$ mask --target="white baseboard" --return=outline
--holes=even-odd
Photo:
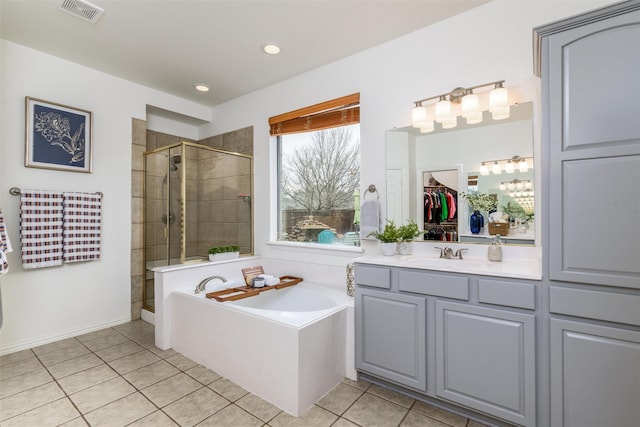
[[[81,328],[70,330],[53,335],[31,339],[21,341],[7,345],[0,345],[0,356],[35,347],[57,341],[81,335],[106,328],[111,327],[130,322],[131,318],[130,314],[128,315],[105,322]]]

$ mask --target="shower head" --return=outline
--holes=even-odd
[[[177,171],[178,169],[177,165],[181,163],[181,155],[175,155],[170,157],[169,166],[170,171]]]

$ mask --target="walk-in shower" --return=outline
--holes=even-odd
[[[190,142],[181,142],[144,153],[145,180],[144,193],[144,227],[145,285],[143,289],[143,308],[153,312],[154,300],[153,267],[204,261],[208,259],[208,249],[215,246],[236,245],[241,248],[241,254],[253,253],[252,208],[252,156],[218,149]]]

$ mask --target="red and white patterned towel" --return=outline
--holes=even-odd
[[[100,258],[101,220],[101,195],[94,193],[80,193],[64,192],[64,245],[63,249],[64,257],[64,262],[68,263],[72,262],[96,260]]]
[[[63,195],[59,192],[36,190],[22,190],[20,202],[20,231],[22,247],[22,265],[24,269],[29,269],[61,265],[63,261]]]
[[[12,252],[12,247],[6,227],[4,217],[0,209],[0,276],[8,272],[9,267],[8,260],[6,254]]]

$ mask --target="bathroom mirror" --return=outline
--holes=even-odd
[[[387,218],[401,224],[412,218],[426,231],[435,227],[446,233],[442,240],[478,243],[489,243],[491,238],[488,228],[488,221],[481,233],[475,234],[471,232],[469,225],[470,210],[461,193],[479,191],[493,195],[497,198],[502,210],[509,210],[512,218],[505,243],[535,245],[534,231],[536,219],[533,215],[533,197],[535,193],[533,170],[533,104],[530,102],[511,106],[510,118],[502,120],[492,120],[490,112],[484,112],[482,124],[466,125],[465,120],[459,117],[457,128],[443,130],[438,124],[434,132],[422,134],[418,129],[411,127],[389,130],[386,136],[387,162]],[[457,211],[453,218],[440,218],[440,224],[434,224],[433,215],[430,222],[425,206],[426,194],[434,191],[453,194]],[[528,168],[525,173],[518,169],[518,159],[526,159]],[[506,173],[504,169],[508,159],[515,165],[514,173]],[[496,160],[501,167],[501,174],[497,175],[490,171]],[[490,173],[484,176],[480,172],[483,161],[488,168]]]

